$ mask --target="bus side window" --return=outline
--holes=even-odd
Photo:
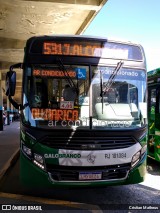
[[[156,101],[156,89],[151,89],[150,92],[150,97],[149,95],[150,100],[149,98],[150,105],[149,110],[150,118],[153,122],[155,119],[155,115]]]
[[[151,92],[151,106],[155,106],[156,104],[156,89],[152,89]]]

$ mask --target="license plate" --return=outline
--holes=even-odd
[[[102,172],[80,172],[79,175],[79,180],[97,180],[102,179]]]

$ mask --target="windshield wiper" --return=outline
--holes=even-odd
[[[64,75],[66,78],[66,79],[68,82],[71,88],[75,88],[74,89],[78,97],[79,91],[75,84],[73,80],[69,75],[67,70],[64,65],[61,58],[57,57],[57,59],[58,63],[56,64],[58,64],[60,69],[63,71]]]
[[[101,92],[100,96],[102,97],[101,101],[102,105],[102,115],[103,113],[103,107],[104,97],[103,84],[103,75],[101,70],[100,72],[100,84]]]
[[[100,82],[101,92],[100,96],[102,97],[101,101],[102,105],[102,115],[103,113],[103,106],[104,98],[104,94],[112,85],[114,79],[118,72],[122,67],[124,63],[122,60],[118,62],[116,67],[115,68],[113,72],[110,76],[106,85],[104,87],[103,84],[103,76],[101,71],[100,74]]]

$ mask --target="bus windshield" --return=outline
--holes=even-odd
[[[145,96],[146,92],[146,86],[145,82],[146,78],[144,70],[121,67],[112,79],[110,78],[113,74],[116,66],[100,66],[64,65],[64,67],[53,65],[36,64],[31,66],[26,67],[25,74],[25,82],[23,96],[23,103],[26,107],[23,111],[23,122],[31,126],[42,128],[58,128],[63,129],[67,128],[77,129],[86,128],[90,129],[127,128],[133,128],[140,127],[146,123],[146,115],[147,117]]]

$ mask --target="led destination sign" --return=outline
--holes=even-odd
[[[92,43],[93,42],[88,42],[82,41],[84,42],[73,42],[75,43],[69,42],[44,42],[43,45],[43,54],[50,55],[64,55],[79,56],[83,56],[96,57],[101,55],[102,46],[100,42]]]
[[[32,115],[34,119],[40,119],[40,118],[44,120],[50,120],[63,121],[61,120],[70,121],[75,121],[79,119],[79,115],[78,110],[74,109],[46,109],[32,108]]]
[[[42,54],[47,55],[57,55],[76,56],[97,57],[110,58],[127,59],[138,60],[142,60],[142,54],[140,48],[137,46],[125,44],[111,42],[107,42],[81,41],[54,41],[45,41],[47,42],[43,42]]]
[[[39,76],[50,77],[48,76],[53,77],[62,77],[60,78],[67,76],[72,77],[70,78],[75,78],[77,74],[77,72],[73,70],[67,70],[67,73],[66,71],[54,70],[45,70],[41,69],[43,70],[38,69],[34,69],[33,72],[33,76]]]
[[[35,41],[31,43],[31,47],[27,49],[30,55],[31,53],[31,56],[32,60],[34,56],[37,57],[37,54],[42,54],[42,60],[47,60],[47,55],[51,60],[51,56],[67,56],[88,57],[109,58],[123,59],[132,60],[143,60],[143,52],[140,46],[135,44],[127,43],[116,42],[112,41],[108,41],[105,39],[89,39],[85,38],[81,39],[74,39],[70,38],[66,39],[58,39],[53,37],[53,38],[48,39],[48,38],[41,40],[35,39]]]

